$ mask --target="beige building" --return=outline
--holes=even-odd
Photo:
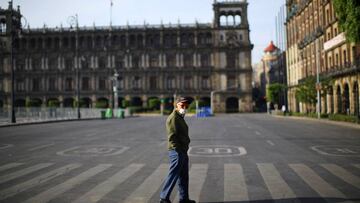
[[[286,0],[287,12],[287,19],[286,23],[287,37],[287,64],[288,98],[290,111],[299,112],[305,112],[310,109],[314,109],[296,100],[296,89],[303,79],[317,74],[317,68],[321,78],[331,79],[330,88],[321,88],[321,112],[330,114],[337,113],[359,115],[359,95],[360,65],[359,61],[360,57],[360,48],[359,44],[350,43],[346,41],[346,37],[344,33],[340,31],[339,26],[331,0]]]
[[[101,101],[110,106],[117,100],[120,105],[123,100],[129,100],[133,105],[146,107],[150,98],[164,99],[170,104],[174,94],[188,97],[199,98],[209,104],[211,92],[214,91],[214,112],[252,112],[252,86],[251,51],[253,47],[250,40],[247,13],[248,3],[244,0],[240,1],[214,1],[213,7],[214,13],[214,19],[213,23],[143,25],[139,26],[132,25],[124,26],[98,27],[64,27],[32,29],[28,28],[22,29],[21,36],[14,39],[15,95],[15,106],[24,106],[27,100],[35,101],[42,106],[47,106],[50,101],[56,101],[63,107],[71,107],[76,99],[76,92],[79,85],[81,102],[85,107],[94,107],[97,102]],[[11,103],[11,80],[10,75],[11,69],[8,48],[4,44],[1,48],[0,57],[0,105],[7,108]],[[8,21],[4,20],[0,24],[2,29],[1,38],[2,42],[9,44],[8,35],[6,30]],[[14,10],[11,5],[6,9],[0,9],[0,16],[5,16],[9,19],[10,13],[21,15],[19,10]],[[118,98],[114,99],[113,88],[113,76],[117,72]],[[76,71],[79,71],[79,78],[76,77]]]

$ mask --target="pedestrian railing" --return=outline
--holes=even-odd
[[[17,123],[22,123],[41,122],[63,120],[73,120],[78,118],[77,109],[75,108],[53,108],[33,107],[31,108],[19,107],[15,108],[15,112]],[[108,112],[114,112],[110,109],[92,108],[80,108],[81,119],[86,119],[109,118],[113,117],[118,118],[123,118],[130,115],[129,111],[124,109],[117,109],[113,115],[109,116]],[[10,122],[10,109],[4,108],[0,108],[0,125],[9,124]],[[104,114],[105,111],[107,114]]]

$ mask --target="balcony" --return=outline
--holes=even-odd
[[[348,62],[342,65],[333,67],[333,68],[325,72],[321,73],[321,76],[328,78],[335,78],[349,75],[353,75],[357,73],[360,73],[360,59],[358,59],[358,60],[352,63]]]
[[[303,49],[306,46],[314,41],[322,35],[323,35],[324,32],[322,27],[320,26],[318,26],[312,33],[304,37],[305,38],[298,43],[298,47],[299,49]]]

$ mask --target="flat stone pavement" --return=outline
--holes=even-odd
[[[282,202],[360,202],[360,128],[337,125],[311,120],[287,119],[261,114],[230,114],[206,118],[186,117],[190,130],[191,141],[190,156],[190,197],[200,202],[253,203]],[[124,202],[129,203],[158,202],[160,189],[168,169],[165,127],[166,117],[135,117],[122,120],[94,120],[50,123],[5,127],[0,128],[0,202],[5,203],[30,202],[46,202],[59,203],[78,202],[89,203],[94,202],[107,203]],[[171,198],[176,202],[176,187]]]

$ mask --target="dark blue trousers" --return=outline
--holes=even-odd
[[[172,191],[176,183],[177,183],[179,192],[179,196],[180,200],[188,200],[189,198],[188,188],[189,182],[189,159],[187,153],[188,152],[182,152],[174,150],[169,150],[169,163],[170,161],[169,173],[164,183],[163,188],[160,194],[160,198],[163,199],[169,200]]]

